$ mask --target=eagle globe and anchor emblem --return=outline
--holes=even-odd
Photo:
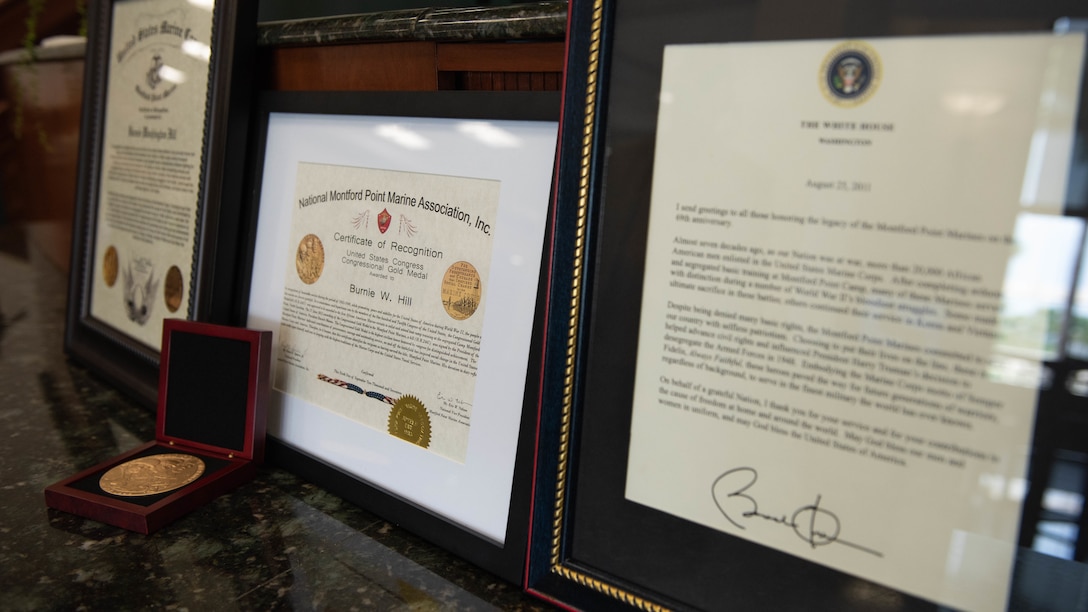
[[[155,54],[152,59],[152,65],[146,74],[146,82],[150,89],[154,90],[162,81],[161,70],[163,66],[163,63],[161,55]]]
[[[872,47],[860,41],[847,41],[833,48],[822,63],[819,76],[821,89],[828,100],[837,106],[848,107],[860,105],[870,98],[878,87],[883,73],[879,57]]]

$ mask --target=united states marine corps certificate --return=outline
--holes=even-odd
[[[665,49],[626,490],[628,499],[739,537],[955,608],[997,610],[1005,607],[1013,561],[1046,327],[1036,324],[1037,274],[1017,275],[1021,260],[1044,248],[1030,230],[1061,218],[1085,44],[1084,36],[1021,35],[671,46]]]
[[[91,315],[153,348],[159,348],[164,317],[189,318],[191,289],[211,50],[212,8],[198,4],[159,0],[131,0],[113,3],[108,79],[102,151],[102,167],[94,249]]]
[[[284,293],[275,383],[279,390],[454,461],[464,462],[467,452],[500,185],[499,181],[299,162]]]

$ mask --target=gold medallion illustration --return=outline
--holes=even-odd
[[[100,479],[99,484],[102,490],[113,495],[133,497],[151,495],[172,491],[195,481],[204,473],[205,465],[201,459],[192,455],[177,453],[167,453],[146,456],[128,461],[110,469]]]
[[[469,262],[459,261],[450,266],[445,273],[441,286],[442,303],[447,313],[456,320],[463,320],[472,316],[478,308],[482,294],[480,277],[477,271]]]
[[[170,267],[165,277],[164,290],[164,298],[166,306],[171,313],[177,312],[181,305],[183,293],[183,281],[180,269],[176,265]]]
[[[119,260],[117,251],[115,247],[111,245],[107,249],[104,255],[103,262],[103,274],[105,283],[109,287],[114,286],[118,277],[119,267]]]
[[[317,281],[323,270],[325,255],[322,242],[315,234],[307,234],[300,242],[297,250],[295,262],[297,271],[300,278],[305,284],[312,284]]]
[[[431,426],[429,414],[423,404],[416,397],[409,395],[404,395],[394,402],[388,421],[388,433],[394,436],[425,448],[429,446],[431,434]]]

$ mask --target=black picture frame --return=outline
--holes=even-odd
[[[518,405],[508,407],[518,415],[516,448],[509,464],[510,492],[506,510],[505,536],[498,541],[450,517],[440,501],[432,504],[412,500],[396,483],[377,482],[368,475],[366,465],[320,455],[306,438],[295,439],[286,423],[282,392],[274,389],[270,411],[266,461],[285,468],[367,510],[401,526],[509,582],[523,584],[527,547],[533,472],[532,464],[543,345],[542,335],[550,260],[546,247],[550,244],[553,215],[550,195],[555,147],[555,140],[550,142],[545,166],[529,169],[547,185],[539,205],[543,223],[539,277],[531,301],[535,305],[531,325],[524,329],[530,337],[525,380]],[[278,329],[278,322],[254,314],[253,305],[276,300],[254,295],[255,288],[269,284],[269,275],[281,274],[278,264],[273,272],[260,273],[255,260],[285,262],[292,256],[285,245],[261,246],[267,239],[261,225],[262,216],[273,217],[289,224],[292,206],[275,208],[262,202],[267,183],[270,126],[272,117],[310,117],[333,122],[356,118],[396,122],[407,118],[448,123],[438,127],[452,133],[457,122],[507,120],[545,124],[557,133],[561,99],[560,92],[289,92],[268,91],[259,95],[255,111],[247,190],[251,202],[244,220],[246,256],[241,259],[232,318],[236,324]],[[304,161],[352,166],[351,156],[322,160],[311,159],[291,146],[292,165]],[[367,435],[393,437],[359,423],[340,420],[339,424]],[[410,466],[399,467],[395,478],[409,484],[419,476]],[[301,401],[311,415],[325,412],[320,407]],[[360,143],[359,132],[351,132],[344,142]],[[394,452],[419,453],[419,449],[404,444],[405,451]],[[285,170],[276,170],[290,174],[293,185],[295,169]],[[518,206],[537,206],[529,201],[519,201]],[[422,172],[435,173],[432,165]],[[488,176],[481,166],[479,176]],[[274,189],[281,201],[285,195]],[[493,297],[486,297],[490,309]]]
[[[252,65],[256,47],[256,3],[233,0],[218,0],[202,10],[211,10],[211,33],[205,49],[209,66],[203,121],[173,116],[171,125],[199,129],[200,148],[190,200],[197,213],[182,232],[192,244],[192,258],[179,266],[185,289],[175,312],[159,305],[151,320],[160,322],[168,316],[221,324],[228,319],[233,287],[244,172],[244,158],[250,109]],[[150,410],[157,405],[159,350],[152,340],[139,341],[132,333],[91,314],[94,282],[104,263],[96,260],[95,243],[107,211],[100,194],[110,162],[105,121],[111,105],[124,96],[133,96],[132,90],[110,91],[111,62],[127,51],[132,58],[156,41],[133,40],[133,48],[111,49],[115,9],[126,2],[143,9],[135,0],[94,0],[88,3],[88,40],[85,67],[77,184],[64,349],[71,357]],[[151,4],[147,14],[170,15],[159,22],[165,24],[189,4],[183,1]],[[145,93],[148,107],[146,117],[131,117],[134,125],[142,123],[155,132],[154,94]],[[180,40],[198,38],[182,29],[168,31],[162,24],[163,36],[177,39],[168,46],[181,48]],[[163,180],[145,168],[147,175],[134,179],[145,183]],[[114,302],[120,308],[120,296]]]
[[[913,34],[942,34],[987,31],[1048,31],[1059,17],[1085,19],[1085,6],[1062,1],[1029,6],[1017,2],[943,4],[882,2],[831,7],[829,3],[769,3],[572,0],[570,16],[564,110],[557,177],[557,223],[541,411],[527,592],[571,609],[898,610],[941,609],[931,602],[709,529],[625,499],[624,489],[630,433],[632,395],[645,258],[663,47],[668,44],[895,36],[894,18],[919,29]],[[1084,438],[1085,423],[1072,406],[1084,411],[1085,399],[1066,394],[1065,403],[1038,413],[1020,545],[1014,563],[1009,608],[1043,609],[1084,606],[1080,593],[1088,582],[1085,563],[1049,557],[1029,549],[1039,511],[1026,506],[1042,499],[1055,447],[1071,448],[1070,437]],[[1076,132],[1084,140],[1088,113],[1082,90]],[[1084,216],[1083,193],[1072,195],[1066,215]],[[1085,364],[1079,360],[1074,366],[1048,364],[1059,377]],[[1042,402],[1050,395],[1064,391],[1041,392]]]

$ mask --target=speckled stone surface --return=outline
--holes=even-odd
[[[541,39],[562,39],[566,33],[567,1],[548,1],[498,7],[414,9],[313,19],[265,22],[258,24],[258,46],[338,44],[345,43],[408,40],[446,40],[471,41]]]
[[[25,240],[22,230],[0,224],[0,517],[0,610],[543,610],[549,607],[509,584],[281,469],[264,466],[256,479],[148,537],[46,508],[42,491],[47,485],[154,438],[154,415],[129,401],[65,358],[62,348],[66,284],[65,276]]]

